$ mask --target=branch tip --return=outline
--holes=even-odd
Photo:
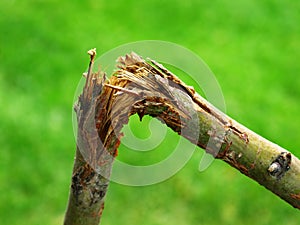
[[[92,48],[94,49],[91,49],[87,52],[90,56],[92,61],[96,55],[96,48]]]

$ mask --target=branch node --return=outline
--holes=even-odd
[[[277,156],[277,158],[272,162],[268,168],[268,171],[271,176],[277,178],[275,179],[280,180],[284,175],[290,168],[291,162],[291,153],[287,152],[281,152],[281,154]]]

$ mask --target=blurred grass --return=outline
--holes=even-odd
[[[299,60],[300,56],[300,2],[291,0],[233,1],[226,0],[206,1],[131,1],[80,1],[66,2],[55,0],[33,0],[29,1],[3,0],[0,4],[0,119],[0,224],[19,224],[61,224],[67,201],[75,147],[71,119],[73,94],[82,72],[86,69],[88,60],[86,50],[96,46],[99,54],[124,43],[146,39],[158,39],[174,42],[189,48],[202,57],[214,72],[222,88],[229,115],[263,136],[292,151],[295,155],[300,156],[299,124],[300,98]],[[205,172],[199,173],[197,169],[202,153],[200,149],[177,175],[162,183],[146,187],[128,187],[112,183],[108,193],[102,224],[241,224],[298,224],[300,219],[299,212],[257,184],[221,162],[216,162]],[[124,155],[128,152],[120,150],[120,159]]]

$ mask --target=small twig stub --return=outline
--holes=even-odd
[[[287,152],[281,152],[281,154],[272,162],[268,168],[268,170],[269,174],[279,180],[280,179],[283,177],[286,172],[290,169],[291,161],[291,153]]]

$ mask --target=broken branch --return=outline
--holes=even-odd
[[[269,141],[243,126],[215,108],[172,73],[155,61],[146,61],[134,53],[119,58],[119,68],[109,80],[105,80],[105,73],[92,73],[94,55],[92,51],[91,61],[84,89],[75,108],[77,114],[78,126],[77,148],[70,195],[65,221],[65,225],[82,224],[98,224],[103,210],[104,198],[109,182],[110,174],[114,157],[117,155],[117,149],[120,143],[122,125],[129,123],[127,118],[136,113],[142,118],[145,114],[155,117],[162,121],[173,130],[215,157],[222,160],[265,187],[296,208],[300,209],[300,162],[298,158],[288,151]]]

